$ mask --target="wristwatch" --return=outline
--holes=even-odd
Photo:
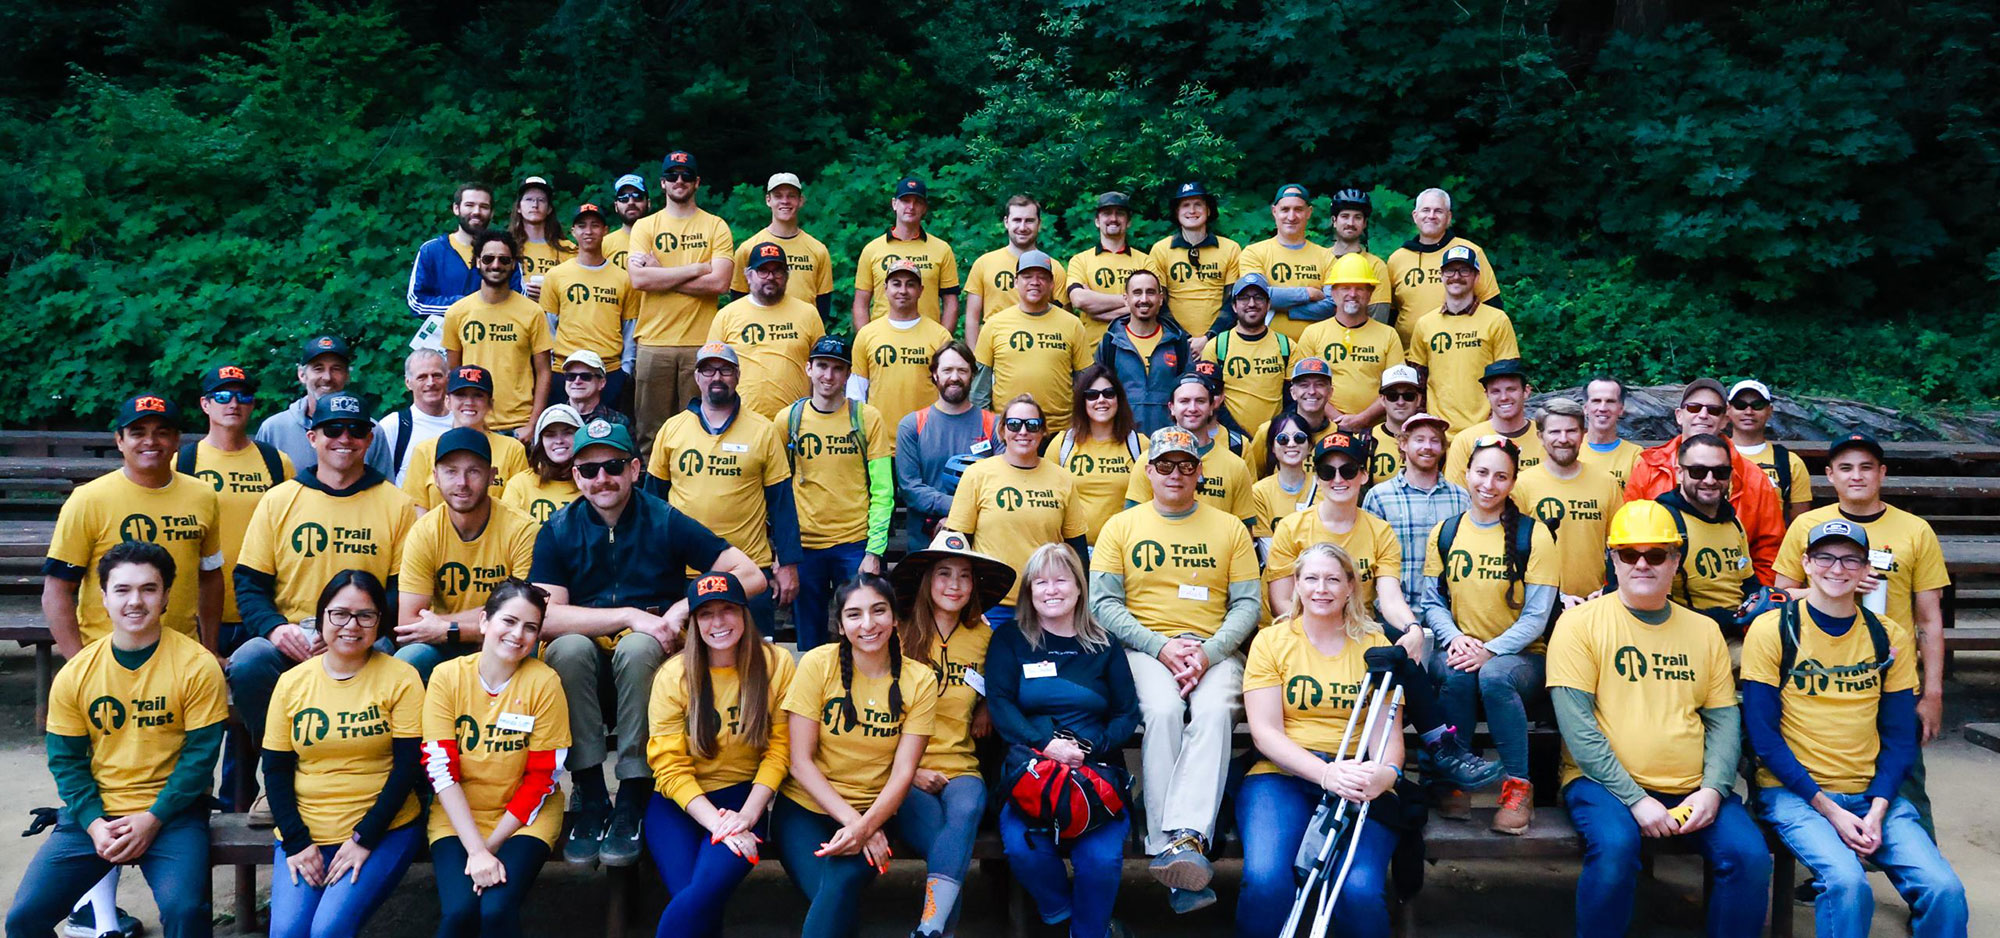
[[[461,629],[459,623],[454,621],[447,624],[447,642],[454,645],[459,644],[461,640]]]

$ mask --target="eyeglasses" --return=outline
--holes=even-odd
[[[1084,390],[1081,394],[1082,401],[1089,402],[1108,399],[1115,400],[1118,396],[1117,390],[1113,388],[1090,388]]]
[[[1304,432],[1293,431],[1278,433],[1272,438],[1277,445],[1297,445],[1306,443],[1310,441],[1310,436]]]
[[[664,173],[662,179],[672,182],[683,182],[697,180],[698,176],[692,173],[680,171]]]
[[[1731,401],[1731,406],[1737,409],[1746,410],[1762,411],[1770,408],[1772,402],[1762,399],[1750,399],[1746,400]]]
[[[1691,480],[1700,481],[1712,477],[1720,481],[1726,481],[1730,479],[1734,468],[1730,464],[1713,465],[1683,464],[1682,468]]]
[[[339,422],[323,425],[317,428],[317,432],[326,439],[340,439],[344,437],[351,437],[357,439],[364,439],[372,436],[373,426],[365,424]]]
[[[564,372],[564,379],[566,383],[582,383],[602,377],[595,372]]]
[[[373,610],[351,610],[339,608],[330,608],[325,611],[323,618],[326,623],[336,627],[344,627],[351,624],[357,624],[367,627],[376,627],[380,621],[380,614]]]
[[[510,256],[490,255],[483,255],[478,258],[479,265],[483,266],[510,267],[515,264],[515,258]]]
[[[246,391],[218,390],[207,395],[210,400],[221,405],[227,405],[235,403],[254,404],[257,399],[253,393]]]
[[[1200,469],[1200,463],[1193,460],[1162,459],[1154,461],[1150,464],[1156,471],[1163,475],[1177,475],[1188,476],[1195,475]]]
[[[1345,480],[1352,480],[1361,474],[1365,470],[1361,464],[1349,462],[1338,465],[1322,463],[1315,466],[1315,474],[1320,480],[1330,482],[1337,478]]]
[[[696,375],[711,377],[727,373],[733,373],[738,370],[733,366],[711,363],[696,367]]]
[[[1817,566],[1830,569],[1835,567],[1851,572],[1862,570],[1868,566],[1867,558],[1859,555],[1837,555],[1821,552],[1809,554],[1808,558]]]
[[[1615,553],[1619,561],[1628,565],[1637,566],[1642,559],[1647,566],[1656,567],[1663,565],[1668,558],[1671,552],[1667,549],[1655,547],[1643,551],[1633,548],[1617,548]]]
[[[615,200],[617,204],[625,204],[642,202],[647,200],[648,196],[640,194],[633,194],[629,195],[618,195]]]
[[[1038,433],[1043,431],[1045,427],[1045,422],[1043,418],[1004,418],[1003,427],[1008,432],[1020,432],[1024,431]]]
[[[1695,415],[1706,413],[1711,416],[1723,416],[1726,412],[1726,407],[1722,405],[1708,405],[1696,403],[1684,403],[1681,408],[1684,412]]]
[[[588,480],[596,479],[601,469],[615,476],[622,475],[634,460],[633,456],[592,462],[574,462],[573,467],[581,478]]]
[[[1396,402],[1411,402],[1420,399],[1421,392],[1413,390],[1409,391],[1384,391],[1381,396],[1387,401]]]

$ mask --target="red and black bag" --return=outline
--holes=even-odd
[[[1126,798],[1120,772],[1110,766],[1086,762],[1072,767],[1029,748],[1016,745],[1009,762],[1018,766],[1002,790],[1030,827],[1050,831],[1058,841],[1077,838],[1125,814]]]

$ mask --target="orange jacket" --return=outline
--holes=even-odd
[[[1731,447],[1732,471],[1729,499],[1747,535],[1754,569],[1761,583],[1775,586],[1774,564],[1786,530],[1783,510],[1775,487],[1761,469]],[[1626,501],[1652,498],[1677,486],[1678,467],[1676,455],[1681,438],[1677,436],[1666,443],[1643,451],[1630,471],[1625,491]]]

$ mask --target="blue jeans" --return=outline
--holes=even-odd
[[[1576,892],[1576,935],[1581,936],[1626,935],[1633,911],[1636,883],[1641,867],[1642,834],[1629,809],[1601,784],[1581,777],[1564,788],[1563,798],[1575,826],[1585,843],[1585,857]],[[1712,878],[1707,907],[1706,935],[1712,938],[1751,938],[1763,932],[1771,873],[1770,858],[1763,836],[1736,794],[1725,795],[1714,823],[1690,835],[1710,866]],[[1688,796],[1647,793],[1671,809]]]
[[[1002,807],[998,821],[1004,851],[1014,875],[1034,901],[1043,922],[1053,924],[1068,920],[1070,938],[1103,938],[1107,934],[1121,878],[1125,842],[1129,829],[1129,812],[1073,840],[1058,843],[1045,831],[1031,830],[1010,802]],[[1062,860],[1066,853],[1074,870],[1074,883]]]
[[[164,822],[147,851],[136,862],[150,886],[161,917],[162,933],[169,938],[207,938],[213,934],[207,811],[189,809]],[[88,833],[65,818],[52,830],[28,866],[6,918],[6,938],[47,938],[81,898],[114,867],[99,857]]]
[[[1448,667],[1442,649],[1432,655],[1430,671],[1438,680],[1440,701],[1447,721],[1460,729],[1469,746],[1483,705],[1489,730],[1508,776],[1524,779],[1529,777],[1528,725],[1525,702],[1545,694],[1545,660],[1540,654],[1497,655],[1473,673]]]
[[[722,933],[722,915],[732,892],[755,867],[724,844],[711,843],[709,831],[689,816],[677,803],[656,793],[650,800],[643,828],[645,840],[670,897],[656,928],[657,937],[712,938]],[[704,794],[705,799],[717,809],[740,810],[754,785],[746,782]],[[764,837],[769,832],[761,822],[753,831]]]
[[[444,662],[478,652],[481,648],[478,644],[465,642],[453,645],[418,643],[405,645],[393,652],[394,657],[411,665],[416,669],[422,682],[427,685],[429,678],[436,667]]]
[[[775,594],[776,580],[773,567],[763,567],[762,571],[766,578],[768,586],[763,592],[749,598],[748,606],[752,620],[759,632],[767,639],[775,639],[776,631],[776,619]]]
[[[1783,787],[1759,788],[1756,810],[1800,860],[1813,871],[1819,891],[1815,906],[1816,933],[1821,938],[1865,938],[1870,932],[1875,903],[1864,863],[1839,837],[1833,825],[1806,801]],[[1970,914],[1963,884],[1919,823],[1917,811],[1906,799],[1894,799],[1882,824],[1882,846],[1868,859],[1882,869],[1913,911],[1912,930],[1916,938],[1943,938],[1967,935]],[[1866,816],[1870,801],[1862,794],[1839,794],[1828,791],[1825,796],[1857,816]]]
[[[1248,938],[1278,935],[1297,896],[1298,884],[1293,867],[1295,856],[1322,796],[1318,785],[1290,775],[1273,773],[1246,776],[1235,798],[1237,823],[1244,849],[1243,880],[1236,915],[1236,934]],[[1362,826],[1350,849],[1358,850],[1334,908],[1335,932],[1344,938],[1387,938],[1393,932],[1386,896],[1389,863],[1399,840],[1398,833],[1371,818]]]
[[[803,652],[827,641],[830,634],[828,608],[835,588],[855,576],[866,553],[865,540],[818,549],[805,549],[798,567],[799,589],[792,608],[798,651]]]
[[[898,835],[913,846],[926,860],[928,876],[945,878],[961,885],[966,879],[975,840],[987,799],[986,784],[981,776],[974,774],[949,779],[940,795],[933,795],[912,785],[893,820]],[[950,921],[956,923],[958,911],[953,908]]]
[[[862,894],[878,874],[859,851],[853,855],[818,857],[813,853],[841,827],[839,823],[780,794],[775,801],[772,824],[779,856],[788,875],[810,904],[800,929],[801,938],[845,938],[856,933],[860,919]]]
[[[301,880],[294,884],[286,866],[287,855],[281,845],[275,848],[270,903],[269,938],[343,938],[357,934],[370,916],[401,880],[422,842],[422,825],[412,823],[387,832],[360,868],[358,879],[345,875],[327,886],[315,888]],[[330,866],[339,845],[313,847],[321,852],[321,860]]]
[[[280,676],[296,663],[263,636],[247,639],[231,656],[226,675],[232,701],[241,714],[252,740],[260,749],[270,699]]]
[[[436,938],[518,938],[524,934],[521,923],[521,909],[549,855],[550,846],[537,837],[518,834],[507,839],[495,854],[505,869],[507,881],[475,893],[470,878],[464,873],[468,854],[458,836],[446,836],[432,843],[431,850],[441,913]]]

